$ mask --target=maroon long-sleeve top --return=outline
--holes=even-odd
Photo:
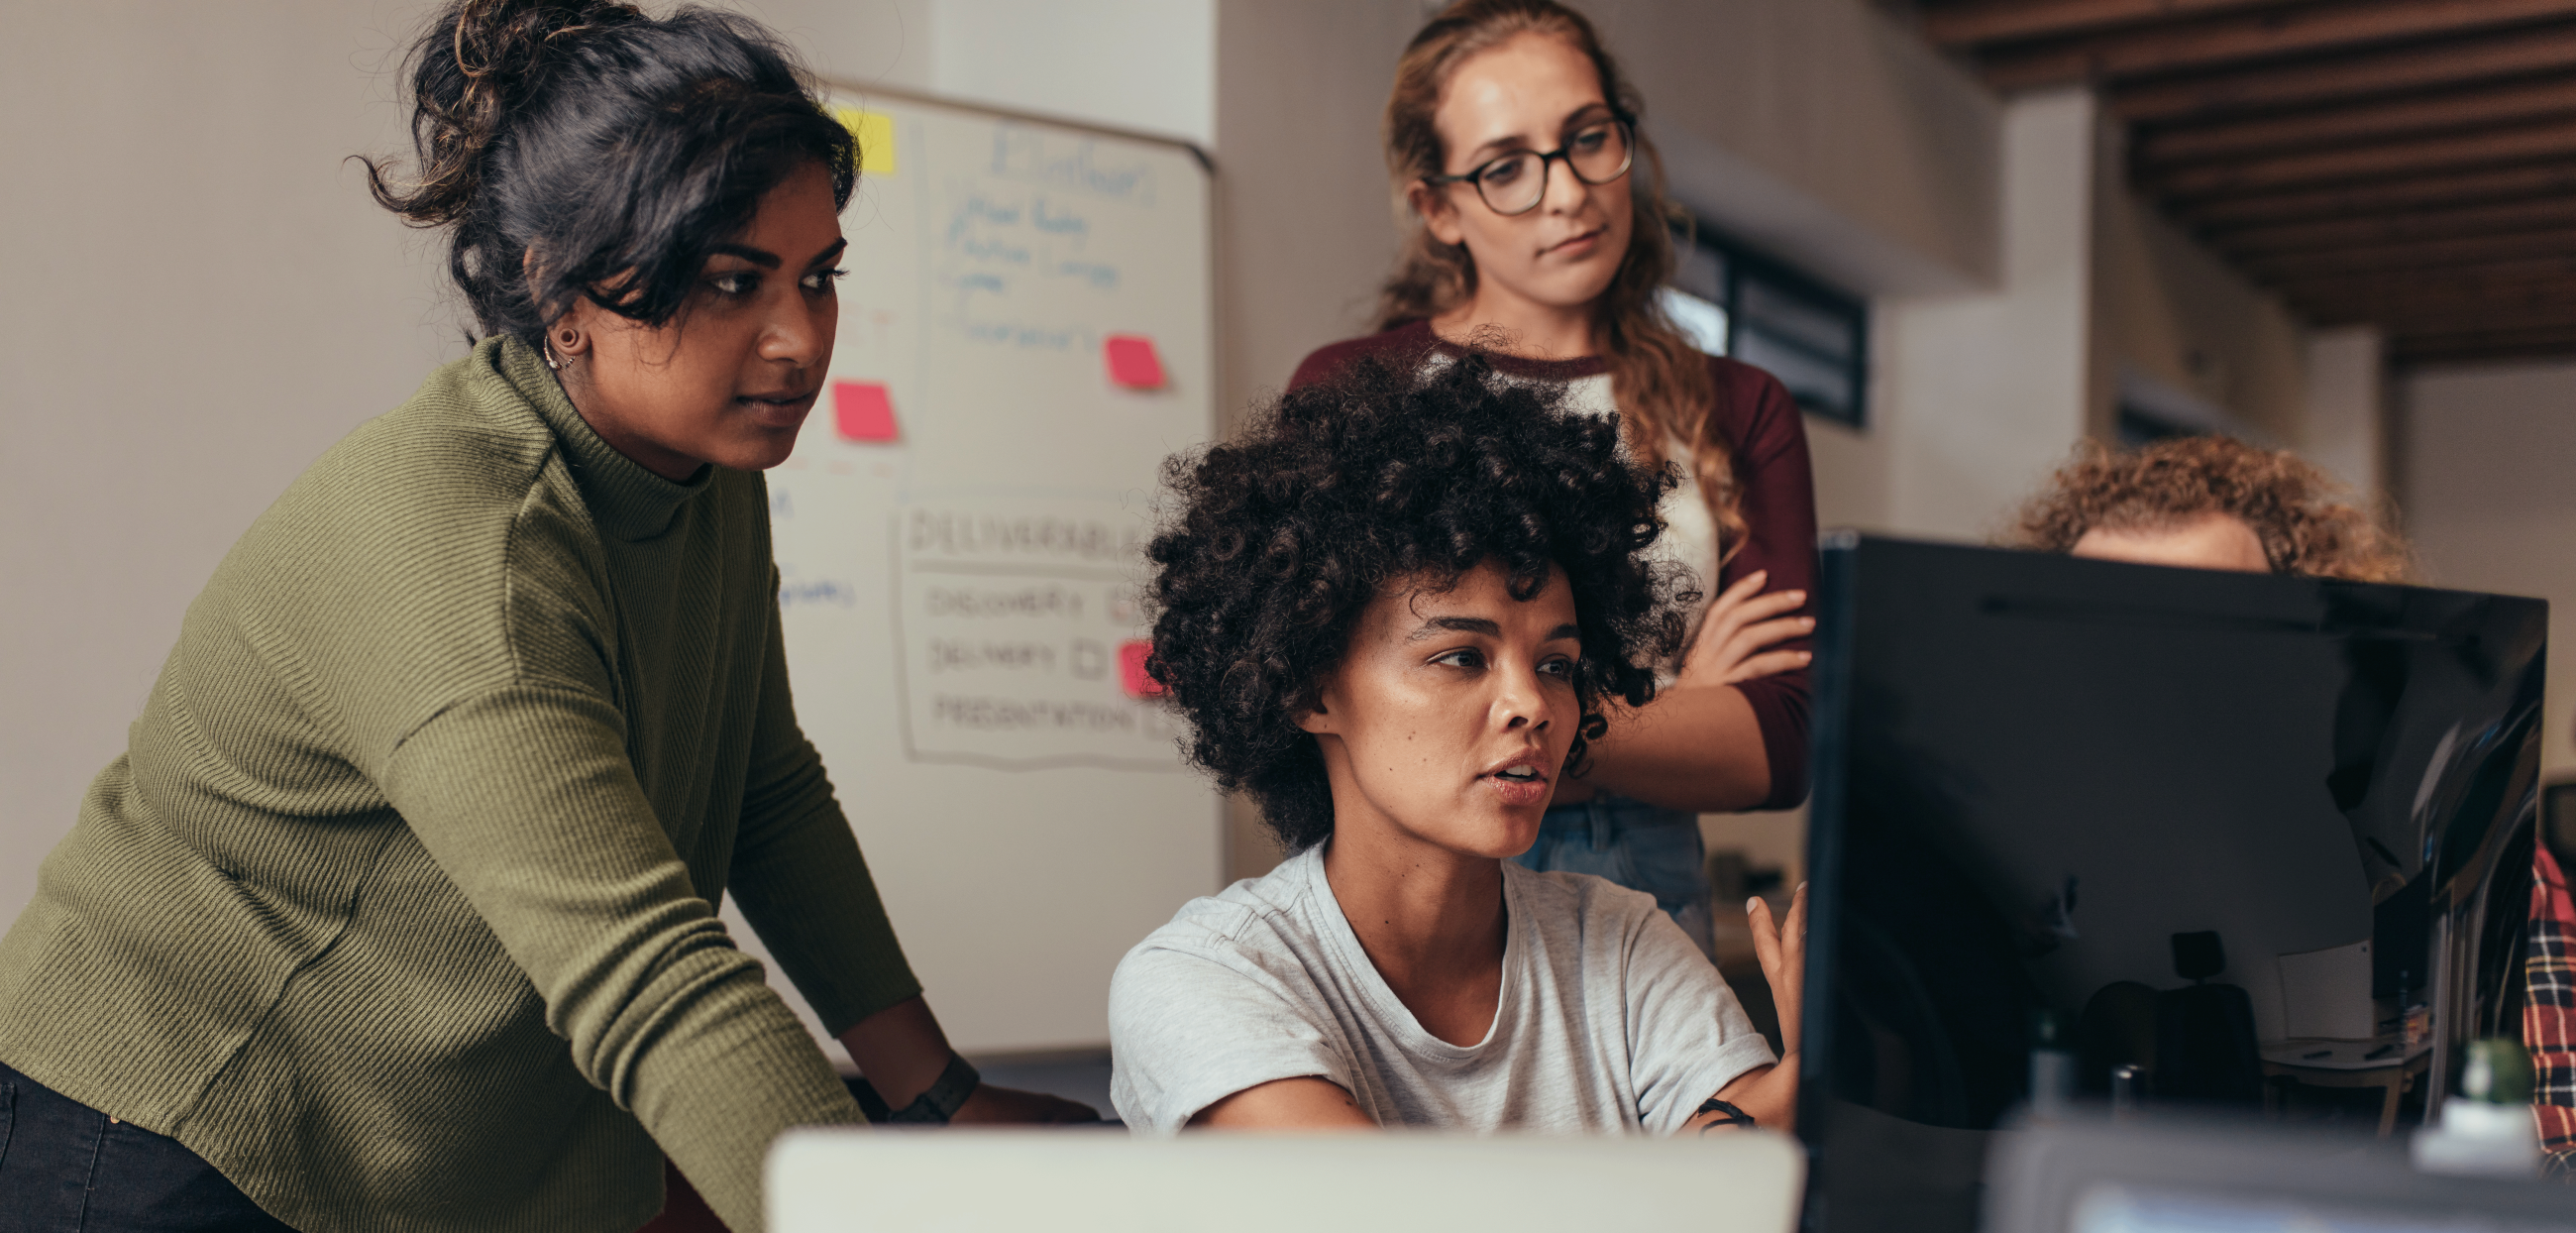
[[[1715,427],[1732,451],[1739,509],[1749,529],[1721,566],[1711,596],[1755,571],[1768,571],[1764,591],[1798,590],[1810,597],[1793,615],[1813,616],[1817,531],[1810,460],[1801,414],[1786,389],[1770,374],[1736,360],[1708,356],[1715,392]],[[1808,786],[1810,692],[1808,671],[1803,668],[1737,684],[1756,717],[1770,776],[1770,793],[1760,808],[1790,808],[1804,800]],[[1463,355],[1463,350],[1436,337],[1427,322],[1418,320],[1381,333],[1331,344],[1306,356],[1290,380],[1291,389],[1323,381],[1362,356]],[[1602,356],[1551,362],[1488,354],[1496,369],[1512,377],[1563,382],[1604,375],[1610,367]],[[1811,640],[1801,636],[1773,649],[1811,650]]]

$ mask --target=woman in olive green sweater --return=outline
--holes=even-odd
[[[0,951],[0,1226],[629,1231],[659,1210],[665,1152],[736,1231],[758,1228],[760,1158],[783,1128],[862,1119],[851,1092],[715,916],[727,892],[902,1120],[1079,1120],[1080,1106],[978,1086],[927,1010],[788,691],[762,470],[784,460],[827,372],[854,149],[774,40],[747,20],[693,9],[656,21],[624,6],[562,0],[462,0],[436,19],[415,56],[417,178],[375,178],[377,197],[415,223],[452,229],[452,270],[487,338],[325,454],[243,535],[195,603],[125,752],[98,776]]]

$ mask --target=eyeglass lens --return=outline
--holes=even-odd
[[[1486,163],[1474,176],[1475,186],[1488,207],[1507,216],[1522,213],[1536,206],[1545,192],[1548,159],[1536,151],[1521,151]],[[1576,176],[1586,184],[1600,185],[1615,180],[1627,171],[1632,151],[1623,126],[1612,121],[1586,127],[1569,137],[1562,148],[1563,159]]]

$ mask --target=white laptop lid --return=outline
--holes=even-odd
[[[769,1233],[1030,1229],[1140,1233],[1221,1228],[1249,1233],[1416,1233],[1429,1229],[1474,1228],[1483,1233],[1555,1233],[1596,1228],[1790,1233],[1797,1216],[1805,1160],[1791,1139],[1757,1131],[1675,1139],[1513,1135],[1480,1137],[1422,1132],[1304,1134],[1198,1133],[1167,1140],[1071,1131],[885,1131],[817,1129],[782,1135],[766,1162]]]

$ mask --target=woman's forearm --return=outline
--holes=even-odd
[[[1763,736],[1751,705],[1734,686],[1680,686],[1666,690],[1644,709],[1611,711],[1609,732],[1590,746],[1590,767],[1577,782],[1662,807],[1695,812],[1730,812],[1758,807],[1771,795],[1770,770]]]
[[[924,998],[916,996],[877,1012],[846,1030],[838,1037],[870,1085],[890,1109],[901,1111],[911,1105],[937,1082],[953,1058],[952,1047]],[[1055,1096],[979,1083],[949,1115],[950,1124],[1055,1124],[1099,1122],[1099,1114],[1090,1107]]]
[[[839,1038],[871,1086],[890,1108],[902,1109],[930,1088],[950,1062],[951,1048],[938,1022],[921,996],[915,996],[869,1016],[840,1034]]]

